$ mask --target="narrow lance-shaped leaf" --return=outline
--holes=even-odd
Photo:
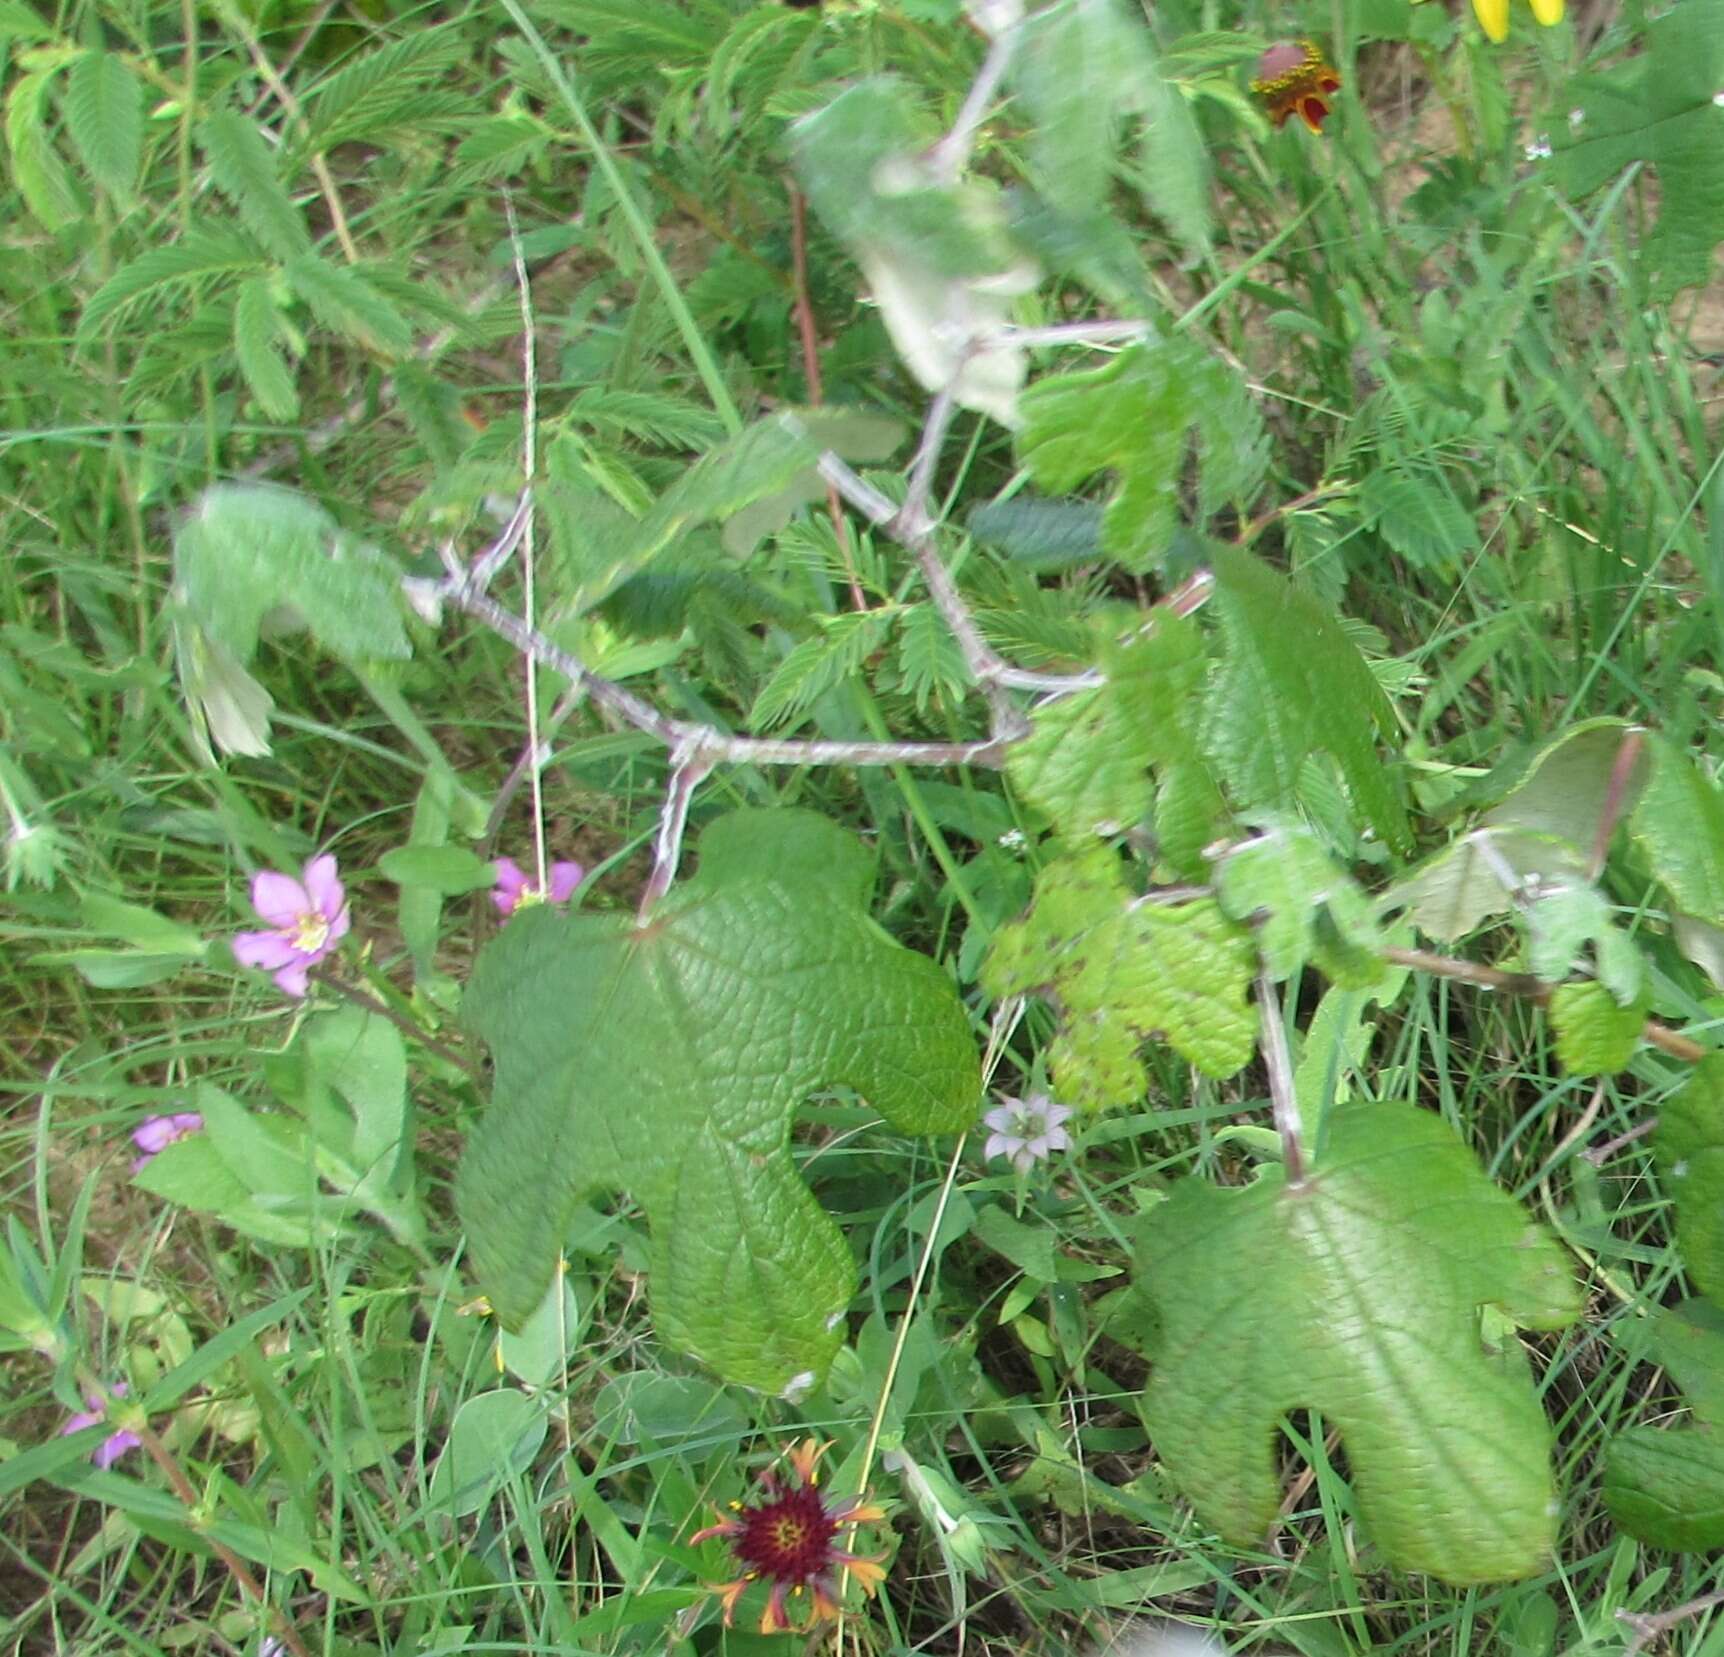
[[[479,959],[463,1011],[496,1058],[494,1102],[469,1142],[456,1193],[480,1280],[506,1325],[528,1317],[549,1284],[572,1210],[588,1192],[625,1189],[643,1206],[651,1232],[650,1285],[658,1333],[731,1380],[776,1393],[799,1391],[822,1375],[842,1337],[838,1327],[855,1286],[855,1264],[841,1234],[798,1176],[790,1151],[791,1115],[820,1086],[852,1087],[902,1132],[953,1132],[972,1124],[981,1085],[970,1025],[946,975],[932,962],[892,943],[865,913],[871,861],[855,838],[809,812],[748,812],[721,819],[704,833],[697,875],[675,889],[645,926],[618,914],[563,915],[543,906],[515,917]]]
[[[1145,1221],[1137,1264],[1138,1292],[1149,1304],[1144,1348],[1153,1366],[1142,1409],[1161,1461],[1206,1522],[1240,1545],[1259,1541],[1281,1503],[1275,1444],[1278,1421],[1290,1410],[1313,1408],[1341,1434],[1365,1531],[1392,1565],[1460,1584],[1518,1578],[1543,1568],[1554,1543],[1558,1510],[1549,1462],[1551,1431],[1518,1351],[1489,1355],[1480,1338],[1479,1311],[1493,1305],[1526,1328],[1561,1329],[1580,1314],[1579,1289],[1560,1249],[1479,1167],[1473,1155],[1439,1118],[1411,1107],[1374,1103],[1338,1107],[1329,1117],[1321,1155],[1297,1188],[1273,1169],[1245,1187],[1225,1189],[1188,1178]]]

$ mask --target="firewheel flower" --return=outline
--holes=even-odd
[[[126,1429],[119,1429],[101,1441],[91,1453],[91,1459],[97,1468],[105,1470],[129,1450],[140,1447],[142,1441],[136,1433]],[[106,1419],[106,1409],[101,1398],[94,1395],[85,1395],[89,1410],[73,1415],[60,1430],[63,1436],[103,1423]],[[110,1390],[117,1397],[124,1397],[129,1389],[123,1381],[114,1384]]]
[[[1264,104],[1274,126],[1279,130],[1291,115],[1298,114],[1313,133],[1320,133],[1334,94],[1341,89],[1342,79],[1315,41],[1305,39],[1295,42],[1277,42],[1262,54],[1250,88]]]
[[[579,863],[567,861],[554,862],[551,867],[547,890],[542,890],[512,858],[504,857],[494,861],[495,879],[491,899],[505,919],[523,907],[544,902],[560,905],[569,901],[585,872]]]
[[[196,1112],[182,1112],[149,1117],[130,1135],[141,1154],[132,1163],[132,1174],[137,1174],[158,1154],[169,1145],[202,1129],[204,1125],[202,1115]]]
[[[1070,1134],[1063,1125],[1073,1114],[1073,1108],[1054,1104],[1047,1094],[1037,1093],[1025,1099],[1007,1098],[997,1107],[983,1114],[983,1121],[992,1130],[984,1148],[984,1158],[1008,1157],[1020,1174],[1028,1173],[1037,1161],[1047,1160],[1055,1150],[1070,1149]]]
[[[691,1545],[719,1536],[725,1537],[744,1574],[713,1589],[720,1597],[726,1627],[732,1623],[737,1603],[751,1582],[759,1580],[769,1584],[769,1597],[758,1628],[762,1634],[806,1630],[838,1613],[838,1573],[846,1568],[870,1596],[885,1577],[879,1557],[858,1556],[838,1546],[839,1533],[853,1525],[884,1520],[884,1510],[858,1496],[831,1501],[817,1489],[816,1465],[829,1446],[810,1438],[793,1447],[786,1456],[797,1478],[787,1483],[773,1469],[762,1474],[763,1497],[752,1504],[731,1503],[732,1515],[690,1537]],[[807,1593],[810,1603],[808,1618],[798,1627],[789,1618],[787,1600]]]
[[[1493,42],[1500,43],[1507,38],[1509,30],[1510,0],[1472,0],[1474,12],[1485,33]],[[1553,26],[1563,19],[1566,0],[1528,0],[1536,21],[1545,26]]]
[[[251,890],[252,905],[271,930],[239,933],[233,941],[234,955],[244,965],[271,971],[279,988],[290,997],[303,998],[307,992],[307,970],[324,958],[350,929],[350,916],[334,855],[323,855],[306,863],[300,879],[267,870],[255,875]]]

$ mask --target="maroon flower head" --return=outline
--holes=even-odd
[[[763,1498],[751,1504],[731,1503],[732,1515],[692,1536],[692,1544],[723,1535],[744,1571],[739,1578],[714,1588],[721,1598],[726,1626],[732,1623],[737,1602],[750,1583],[760,1579],[771,1587],[759,1627],[763,1635],[793,1630],[786,1600],[808,1594],[811,1608],[803,1629],[838,1614],[838,1572],[846,1568],[871,1596],[885,1576],[878,1557],[855,1556],[838,1545],[839,1532],[859,1523],[878,1522],[885,1517],[883,1510],[859,1496],[831,1501],[818,1490],[815,1467],[829,1445],[808,1438],[793,1448],[787,1457],[796,1476],[795,1482],[784,1482],[773,1469],[762,1475]]]
[[[1320,133],[1334,94],[1341,89],[1342,79],[1315,41],[1307,39],[1296,42],[1278,42],[1262,54],[1250,88],[1264,104],[1274,127],[1281,128],[1290,116],[1297,113],[1313,133]]]

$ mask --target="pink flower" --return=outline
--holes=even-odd
[[[569,901],[585,872],[580,864],[561,860],[551,865],[548,895],[510,858],[502,857],[493,863],[496,875],[491,898],[505,919],[522,907],[543,902],[560,905]]]
[[[172,1143],[203,1128],[203,1119],[197,1111],[147,1117],[143,1124],[132,1133],[131,1138],[141,1153],[133,1162],[132,1173],[137,1174],[158,1154]]]
[[[234,955],[244,965],[273,972],[277,986],[290,997],[303,998],[307,991],[307,969],[323,959],[350,928],[350,918],[334,855],[323,855],[305,864],[301,881],[275,871],[258,872],[251,885],[251,905],[273,930],[238,933],[233,942]]]
[[[136,1433],[122,1428],[108,1436],[92,1451],[91,1459],[98,1468],[105,1470],[129,1450],[140,1447],[142,1441]],[[73,1415],[61,1429],[61,1437],[103,1423],[106,1419],[105,1407],[101,1399],[93,1395],[85,1395],[90,1410]],[[124,1381],[114,1383],[110,1391],[117,1397],[124,1397],[129,1389]]]

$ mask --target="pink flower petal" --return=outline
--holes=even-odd
[[[308,908],[332,922],[343,908],[345,896],[343,887],[338,877],[337,859],[332,854],[325,854],[309,861],[304,867],[304,889],[309,899]]]
[[[503,857],[494,860],[495,879],[491,898],[500,913],[506,917],[512,914],[518,905],[521,895],[528,885],[527,875],[512,858]]]
[[[134,1432],[122,1429],[110,1436],[100,1444],[92,1454],[91,1460],[97,1468],[105,1470],[128,1451],[141,1447],[142,1439]]]
[[[318,957],[302,956],[274,972],[274,980],[278,988],[285,994],[294,999],[303,999],[307,993],[307,968]]]
[[[580,864],[570,861],[558,861],[552,865],[550,882],[549,899],[553,904],[564,904],[570,899],[583,877],[584,871]]]
[[[286,928],[297,925],[301,917],[312,911],[313,905],[305,886],[291,877],[274,871],[260,871],[253,879],[251,891],[252,905],[259,915],[273,927]]]
[[[303,953],[287,938],[276,932],[241,932],[232,939],[232,948],[236,958],[242,965],[269,970],[280,968],[300,958]]]
[[[60,1430],[60,1436],[65,1436],[102,1423],[105,1418],[102,1412],[97,1411],[81,1412],[70,1417]]]
[[[328,917],[329,927],[324,948],[325,953],[350,931],[351,926],[350,907],[344,903],[337,913]]]

